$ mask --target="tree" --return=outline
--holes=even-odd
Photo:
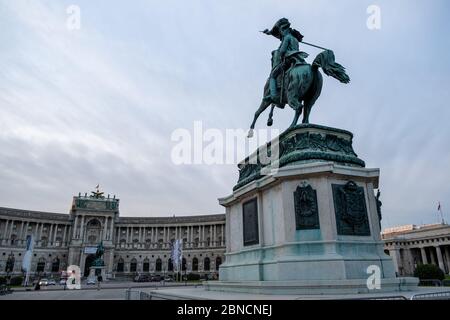
[[[428,280],[433,279],[442,280],[445,278],[445,274],[443,270],[442,270],[437,266],[433,264],[419,264],[415,270],[414,275],[414,276],[419,278],[421,280]]]

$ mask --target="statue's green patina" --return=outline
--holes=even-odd
[[[105,249],[104,251],[103,243],[101,241],[97,247],[97,248],[95,256],[95,260],[93,262],[92,266],[95,267],[101,267],[105,265],[103,260],[102,257],[104,253]]]
[[[303,111],[303,123],[309,123],[309,117],[311,109],[321,93],[323,81],[319,68],[320,67],[326,75],[331,76],[343,83],[349,83],[350,79],[342,65],[336,63],[333,51],[327,49],[319,54],[310,66],[305,60],[308,56],[308,54],[299,50],[299,43],[307,44],[302,42],[303,36],[299,31],[291,28],[288,19],[282,17],[274,26],[270,31],[266,29],[263,33],[274,36],[282,41],[278,49],[272,52],[272,70],[264,88],[264,96],[260,105],[255,114],[248,136],[252,137],[254,128],[257,120],[261,113],[271,106],[269,117],[267,124],[270,126],[274,123],[272,118],[275,106],[282,109],[287,104],[295,110],[295,115],[291,127],[296,125],[301,114]]]

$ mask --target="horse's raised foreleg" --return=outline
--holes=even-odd
[[[253,136],[253,130],[255,126],[257,120],[262,112],[264,112],[270,104],[270,102],[265,102],[264,99],[261,103],[260,107],[258,109],[255,113],[253,121],[250,127],[250,129],[248,133],[248,138],[254,137]]]

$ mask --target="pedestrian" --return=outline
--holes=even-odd
[[[40,290],[40,280],[41,280],[39,277],[38,279],[35,286],[35,290]]]
[[[103,281],[101,274],[99,274],[97,278],[97,290],[100,290],[102,279]]]

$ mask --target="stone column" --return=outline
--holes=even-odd
[[[431,263],[436,265],[436,261],[433,253],[433,247],[429,247],[431,260]]]
[[[447,268],[449,275],[450,273],[450,247],[448,246],[446,246],[444,247],[446,259],[447,264]]]
[[[225,244],[225,226],[226,228],[225,224],[222,224],[221,230],[221,234],[222,240],[221,246],[224,246]]]
[[[22,237],[25,241],[28,233],[29,225],[29,221],[27,221],[26,224],[24,231],[22,235]]]
[[[5,221],[5,226],[4,230],[3,235],[4,240],[7,240],[7,233],[9,221],[7,218]]]
[[[54,232],[53,239],[53,244],[55,244],[56,240],[57,233],[58,231],[58,226],[60,225],[56,224],[54,225],[54,229],[53,234]]]
[[[39,241],[42,241],[42,235],[43,231],[44,223],[41,223],[40,228],[39,235],[39,239],[38,237]]]
[[[108,217],[105,217],[104,225],[103,234],[103,239],[106,240],[107,240],[108,236],[107,238],[107,229],[108,221]]]
[[[112,242],[113,238],[113,234],[114,230],[113,225],[114,227],[113,218],[111,218],[110,221],[110,227],[109,240],[111,240]]]
[[[52,243],[53,227],[55,225],[51,224],[50,225],[50,226],[48,234],[48,245],[52,246]]]
[[[25,223],[25,221],[22,221],[21,226],[20,232],[18,236],[19,239],[22,240],[24,239],[23,234],[24,227]]]
[[[67,225],[64,225],[64,228],[62,241],[62,245],[63,247],[66,241],[67,231]]]
[[[204,245],[204,225],[200,225],[199,228],[199,238],[200,246],[203,247],[204,247],[205,243]]]
[[[80,237],[82,241],[83,243],[84,241],[84,223],[85,217],[86,216],[82,215],[81,222],[80,233]]]
[[[400,276],[400,272],[399,265],[400,262],[399,249],[395,248],[391,250],[390,251],[391,254],[390,254],[393,259],[393,263],[394,263],[395,270],[398,276]]]
[[[424,264],[428,264],[428,261],[426,253],[425,247],[421,247],[420,249],[421,251],[422,263]]]
[[[445,268],[443,260],[443,258],[440,246],[435,246],[438,260],[438,265],[441,270],[445,272]]]
[[[78,221],[78,216],[75,216],[73,227],[73,228],[72,232],[73,230],[72,238],[74,238],[74,240],[77,236],[76,231],[77,233]]]
[[[163,227],[163,248],[165,248],[166,244],[166,227]]]
[[[128,244],[129,240],[129,227],[126,227],[126,244]]]
[[[14,226],[14,222],[16,221],[12,220],[11,219],[10,229],[8,233],[7,239],[9,239],[7,240],[11,239],[13,228]]]
[[[212,244],[214,247],[217,246],[216,231],[216,225],[213,225],[213,234],[212,239],[213,237],[213,242]]]

